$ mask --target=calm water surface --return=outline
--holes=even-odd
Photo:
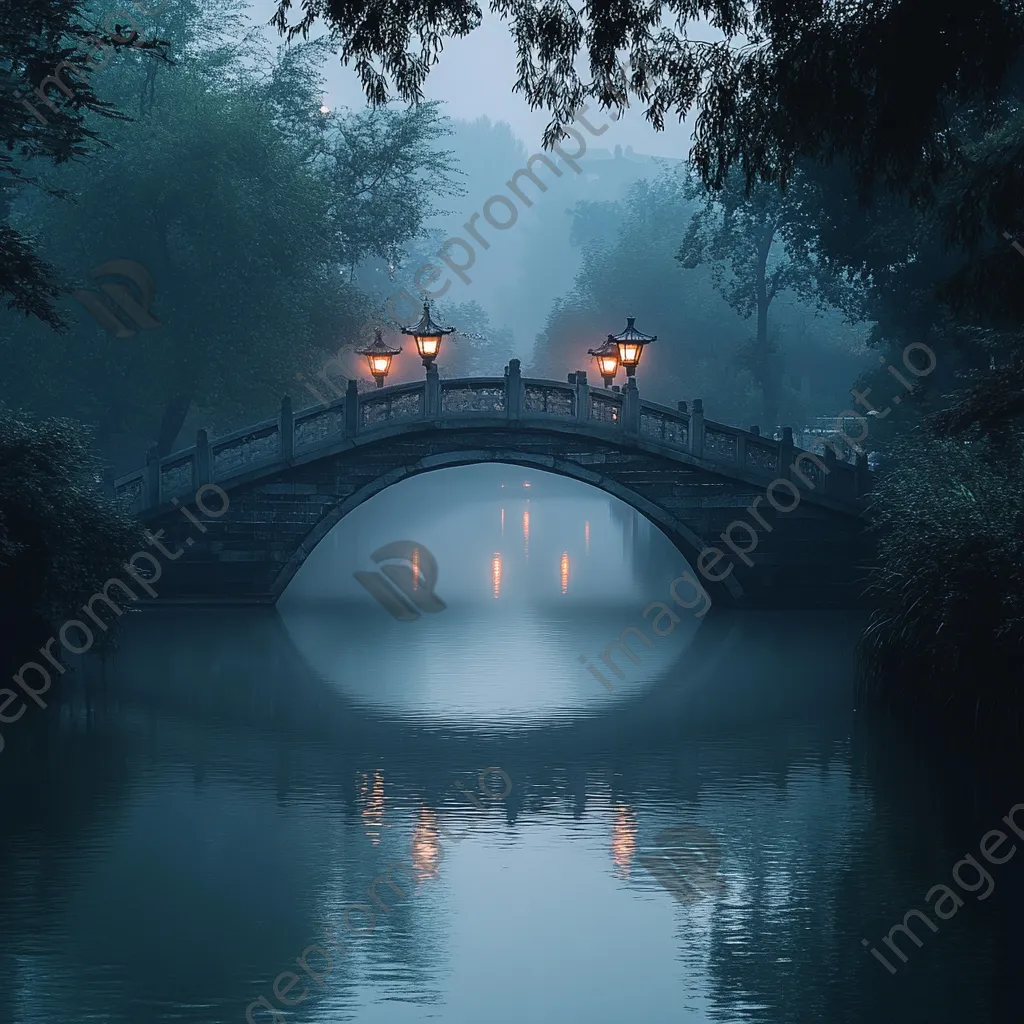
[[[951,870],[1024,795],[1021,773],[853,713],[850,698],[858,617],[819,613],[703,614],[694,587],[676,586],[689,611],[673,604],[669,588],[689,567],[662,536],[614,499],[549,476],[507,468],[446,471],[399,484],[360,508],[317,548],[276,610],[159,609],[132,616],[116,656],[51,707],[6,728],[0,775],[5,810],[0,849],[0,1015],[21,1024],[49,1021],[170,1022],[272,1021],[450,1022],[959,1021],[1018,1018],[1024,855],[989,869],[993,887],[957,888]],[[403,538],[436,556],[444,610],[397,622],[351,574],[377,570],[371,552]],[[933,933],[919,924],[920,948],[897,934],[904,964],[881,941],[936,884],[951,885],[964,904]],[[637,662],[613,650],[614,674],[600,654],[631,625]],[[653,601],[673,606],[658,635],[643,612]],[[861,938],[888,955],[895,975],[870,955]],[[374,881],[397,861],[396,889]]]

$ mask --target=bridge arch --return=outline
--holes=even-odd
[[[376,495],[403,480],[441,469],[480,464],[503,464],[544,471],[589,484],[621,500],[649,520],[665,534],[697,574],[697,558],[706,545],[699,535],[678,517],[613,478],[571,460],[506,449],[461,449],[422,457],[371,480],[326,513],[300,543],[278,574],[271,587],[274,600],[279,598],[309,556],[334,527],[355,509]],[[745,598],[742,586],[731,573],[720,584],[700,577],[713,602],[730,606],[741,604]]]
[[[848,607],[863,603],[864,567],[872,555],[862,535],[862,498],[872,483],[865,458],[851,465],[830,449],[821,457],[798,449],[788,428],[776,439],[705,419],[701,400],[671,408],[641,399],[635,385],[619,393],[591,387],[579,371],[564,382],[522,378],[517,360],[511,360],[503,378],[428,379],[361,394],[352,380],[343,399],[295,412],[286,396],[277,417],[216,439],[199,430],[195,446],[161,458],[152,453],[145,468],[106,483],[112,492],[131,502],[148,527],[162,531],[182,549],[164,568],[160,603],[225,604],[274,604],[310,553],[334,525],[369,498],[402,479],[441,468],[489,462],[542,470],[588,483],[624,501],[659,528],[696,570],[706,547],[721,549],[727,560],[715,563],[721,582],[701,578],[710,596],[724,607]],[[230,494],[230,512],[197,530],[179,514],[199,488],[213,482]],[[782,511],[766,502],[766,490],[775,480],[799,481],[800,502]]]

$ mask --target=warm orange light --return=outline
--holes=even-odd
[[[525,510],[523,513],[523,522],[524,550],[526,555],[528,558],[529,534],[529,510]]]
[[[628,878],[636,848],[636,822],[632,810],[628,807],[616,807],[616,817],[613,825],[612,844],[612,853],[616,874],[624,878]]]
[[[419,875],[421,881],[424,877],[437,878],[440,861],[440,847],[435,813],[424,807],[420,811],[416,827],[413,833],[411,845],[411,860]]]
[[[498,600],[500,593],[502,565],[500,553],[495,552],[492,562],[492,585],[494,598]]]
[[[414,335],[415,340],[418,352],[421,358],[428,358],[435,357],[438,353],[441,340],[441,335],[426,334],[424,335]]]
[[[596,349],[589,349],[588,353],[595,357],[606,388],[611,387],[619,367],[619,350],[613,338],[609,333],[606,343]]]
[[[413,587],[414,591],[418,590],[418,584],[420,576],[420,553],[418,548],[414,548],[412,555]]]
[[[635,367],[639,361],[643,346],[635,343],[627,342],[620,342],[618,346],[619,348],[619,360],[624,367]]]
[[[384,342],[381,330],[376,330],[374,343],[365,348],[356,350],[358,354],[365,356],[371,374],[374,378],[378,387],[383,387],[385,380],[390,370],[393,357],[401,352],[401,349],[392,349]]]
[[[432,367],[433,359],[437,356],[442,339],[445,335],[453,333],[454,328],[445,328],[433,321],[430,311],[429,302],[425,299],[421,318],[415,325],[401,328],[401,334],[413,337],[418,352],[428,370]]]
[[[524,482],[523,487],[526,488],[530,488],[531,486],[532,485],[528,482]]]
[[[589,521],[585,521],[585,550],[587,554],[589,554],[590,548],[590,526]]]
[[[650,344],[658,340],[656,335],[649,336],[635,329],[635,317],[627,317],[626,329],[621,334],[614,336],[609,335],[608,346],[615,344],[618,350],[619,360],[626,372],[627,378],[635,377],[635,371],[645,345]]]
[[[561,594],[567,594],[569,577],[569,560],[567,552],[563,552],[560,563],[561,579]]]

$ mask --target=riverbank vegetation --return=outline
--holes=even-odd
[[[859,645],[860,701],[863,706],[899,707],[943,714],[974,729],[1007,729],[1019,737],[1023,694],[1020,667],[1024,653],[1024,468],[1024,433],[1015,430],[998,452],[977,434],[941,437],[923,428],[891,445],[889,466],[881,473],[869,510],[878,541],[878,561],[871,578],[872,615]]]
[[[13,658],[13,668],[30,657],[37,648],[111,576],[123,575],[122,563],[144,545],[142,530],[135,514],[101,492],[102,464],[80,425],[68,419],[35,420],[0,408],[0,620],[3,636],[0,653],[5,665]],[[100,644],[109,634],[99,635]]]

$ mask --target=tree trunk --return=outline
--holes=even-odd
[[[156,439],[157,452],[161,457],[171,454],[175,442],[180,432],[192,404],[192,397],[188,395],[176,394],[170,399],[165,407]]]
[[[766,278],[766,266],[775,232],[775,224],[768,224],[765,228],[757,253],[756,280],[757,330],[756,339],[755,362],[757,382],[762,392],[762,413],[765,425],[770,434],[778,424],[780,393],[780,382],[778,378],[778,362],[771,353],[768,338],[768,310],[774,295],[774,284],[770,294]]]
[[[767,333],[769,300],[758,303],[757,320],[757,361],[759,381],[762,392],[763,417],[767,428],[770,433],[778,424],[780,397],[780,383],[778,369],[778,363],[770,349]]]

